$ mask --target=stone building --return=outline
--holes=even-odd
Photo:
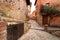
[[[0,9],[1,11],[2,9],[4,13],[9,17],[22,20],[27,20],[26,16],[28,12],[27,8],[28,9],[27,7],[26,0],[0,0],[0,6],[1,4]],[[41,15],[39,15],[41,5],[46,5],[44,4],[49,3],[52,7],[52,5],[56,5],[59,4],[60,1],[56,0],[55,1],[49,0],[37,0],[36,7],[37,5],[36,11],[37,11],[36,15],[37,13],[37,22],[41,25],[43,25],[43,19]],[[60,19],[58,15],[56,20],[56,16],[54,17],[53,18],[50,22],[51,26],[52,24],[55,25],[60,25],[60,20],[59,22]],[[58,9],[60,8],[58,7],[57,7]],[[50,19],[49,17],[48,19]],[[23,16],[22,17],[22,15],[23,15]],[[49,23],[49,22],[48,21],[48,23]]]
[[[27,8],[27,6],[25,0],[24,1],[22,0],[0,0],[0,5],[3,5],[1,6],[0,7],[1,8],[0,11],[1,9],[4,13],[5,11],[5,14],[9,17],[16,18],[14,19],[26,20]],[[24,5],[23,6],[23,4],[24,4]]]
[[[45,19],[47,18],[43,19],[43,16],[39,15],[40,16],[37,16],[38,23],[41,25],[42,25],[47,22],[48,24],[55,26],[59,26],[60,25],[60,21],[58,20],[60,20],[60,16],[56,15],[52,15],[53,19],[52,20],[49,16],[48,18],[48,21],[47,21]],[[60,1],[58,0],[39,0],[37,1],[37,5],[38,9],[37,7],[38,11],[41,11],[39,9],[40,7],[38,6],[45,5],[47,4],[45,3],[49,3],[50,6],[54,6],[57,7],[58,10],[60,10]],[[45,20],[46,21],[42,21],[44,20]]]

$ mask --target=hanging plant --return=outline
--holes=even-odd
[[[42,6],[41,9],[41,15],[47,15],[47,16],[51,15],[56,14],[60,15],[60,10],[59,10],[55,7],[46,6]]]

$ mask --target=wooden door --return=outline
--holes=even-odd
[[[48,16],[43,15],[42,17],[43,25],[48,24]]]

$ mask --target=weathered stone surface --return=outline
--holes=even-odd
[[[37,30],[30,30],[29,32],[22,36],[19,40],[60,40],[60,38],[54,36],[46,32]]]
[[[57,16],[53,17],[50,21],[50,25],[56,26],[60,26],[60,16]]]
[[[31,24],[31,27],[27,33],[25,34],[20,38],[17,40],[60,40],[60,38],[57,37],[46,32],[39,30],[39,28],[42,28],[37,24],[38,23],[33,20],[32,20],[27,21]]]
[[[7,30],[6,23],[4,22],[0,22],[0,40],[8,40],[6,39],[7,37]]]
[[[31,24],[27,22],[25,23],[24,24],[24,33],[27,33],[31,27]]]
[[[1,6],[0,7],[0,11],[1,9],[3,13],[4,12],[8,17],[16,18],[17,19],[24,20],[25,22],[26,18],[27,10],[26,2],[23,0],[0,0],[1,4],[0,5],[3,5]],[[24,4],[24,5],[23,6],[23,4]]]

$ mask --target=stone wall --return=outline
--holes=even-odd
[[[6,39],[7,37],[7,29],[6,22],[0,22],[0,40],[8,40]]]
[[[2,6],[0,6],[0,10],[2,10],[8,17],[11,17],[16,19],[20,19],[20,20],[26,20],[26,14],[27,14],[27,6],[26,6],[26,3],[25,0],[0,0],[0,5],[2,5]],[[2,4],[3,4],[3,5]]]
[[[50,25],[55,26],[60,26],[60,16],[56,16],[51,19],[50,20]]]

